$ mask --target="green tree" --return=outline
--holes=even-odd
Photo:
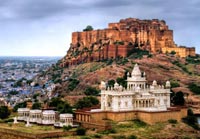
[[[69,102],[64,101],[57,97],[56,98],[52,98],[52,99],[49,104],[50,107],[55,107],[57,111],[59,111],[61,113],[72,113],[72,107],[67,103]]]
[[[101,91],[93,87],[87,87],[84,92],[85,95],[96,95],[94,96],[99,95],[100,92]]]
[[[85,31],[92,31],[93,29],[94,28],[90,25],[87,25],[85,29],[82,30]]]
[[[173,92],[171,95],[171,100],[174,105],[178,105],[183,106],[185,103],[184,96],[183,92],[180,91],[176,93]]]
[[[22,103],[18,103],[14,106],[13,111],[14,112],[15,112],[19,109],[17,108],[24,108],[28,105],[27,104],[26,102],[20,102]]]
[[[188,109],[188,114],[186,118],[183,118],[183,121],[195,129],[199,130],[200,128],[198,124],[197,117],[194,115],[192,110],[190,109]]]
[[[8,118],[10,114],[10,111],[7,106],[0,106],[0,118],[3,119]]]
[[[77,135],[81,135],[81,136],[86,134],[86,129],[81,127],[79,127],[78,129],[77,127],[76,133]]]
[[[54,97],[56,98],[52,98],[49,104],[50,107],[56,107],[60,104],[64,104],[64,102],[58,97]]]
[[[62,103],[58,104],[58,107],[57,105],[56,110],[60,112],[61,113],[73,113],[72,108],[67,102]]]
[[[91,107],[96,105],[99,104],[99,100],[95,97],[90,97],[92,96],[88,97],[85,97],[81,99],[79,99],[75,105],[76,108],[79,109]]]
[[[175,55],[176,53],[174,50],[170,52],[170,54]]]
[[[191,91],[196,94],[200,94],[200,86],[196,85],[195,83],[191,83],[191,85],[190,83],[188,87],[190,90]]]
[[[114,87],[115,81],[116,80],[111,79],[113,80],[109,80],[108,83],[109,88],[110,87]]]
[[[123,86],[123,87],[127,88],[127,82],[125,78],[119,78],[121,77],[117,78],[117,80],[116,80],[118,84]]]
[[[32,109],[41,109],[41,103],[37,102],[36,102],[32,105]]]

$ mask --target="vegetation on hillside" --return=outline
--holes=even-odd
[[[173,92],[170,94],[171,102],[173,105],[177,105],[182,106],[185,104],[185,101],[183,92],[180,91],[176,93]]]
[[[10,113],[11,113],[7,106],[0,106],[0,119],[4,119],[9,117]]]
[[[79,99],[75,105],[75,106],[77,109],[88,108],[99,104],[99,100],[95,97],[89,96],[90,97],[85,97],[81,99]]]
[[[200,130],[200,128],[198,124],[197,117],[194,115],[192,110],[190,109],[188,109],[188,116],[187,117],[183,119],[183,121],[195,129]]]
[[[54,107],[56,110],[57,111],[60,113],[72,113],[72,106],[70,106],[70,104],[66,101],[61,100],[61,98],[57,97],[54,98],[53,97],[49,103],[49,107]]]
[[[198,85],[194,83],[190,83],[188,87],[192,92],[196,94],[200,94],[200,85]]]

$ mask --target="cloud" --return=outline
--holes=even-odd
[[[55,33],[55,40],[49,39],[49,43],[55,45],[61,41],[61,36],[65,36],[66,34],[71,34],[72,31],[80,30],[88,24],[94,25],[95,28],[105,28],[109,22],[117,22],[121,19],[130,17],[144,19],[151,19],[153,18],[164,19],[170,28],[174,30],[175,37],[181,45],[183,41],[187,45],[188,43],[195,44],[195,45],[200,43],[199,41],[194,38],[200,35],[199,31],[200,17],[200,0],[169,0],[165,1],[161,0],[76,0],[7,0],[0,0],[0,25],[1,27],[0,38],[5,40],[5,46],[14,40],[19,40],[22,38],[28,38],[28,40],[31,35],[30,44],[33,40],[38,42],[38,47],[40,43],[39,38],[48,40],[51,34]],[[68,42],[64,42],[66,41],[64,37],[63,42],[66,45],[70,44],[70,35],[69,35]],[[188,38],[190,37],[191,41],[186,41],[184,34],[187,34]],[[16,42],[16,46],[10,45],[14,47],[18,47]],[[24,43],[23,46],[29,45]],[[64,45],[62,47],[66,48]],[[49,45],[45,43],[45,45]]]
[[[65,13],[67,15],[74,13],[72,12],[76,13],[76,10],[80,8],[80,5],[77,4],[71,1],[59,0],[59,2],[56,0],[15,0],[11,0],[8,2],[4,2],[2,6],[1,4],[0,11],[2,12],[0,18],[2,20],[6,20],[7,18],[7,16],[3,16],[8,14],[6,13],[10,13],[10,15],[16,15],[11,17],[13,18],[11,19],[18,20],[31,20],[44,19],[49,17],[56,16],[59,14]]]

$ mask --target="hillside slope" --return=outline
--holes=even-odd
[[[37,80],[41,85],[45,83],[49,80],[54,81],[52,82],[57,83],[54,92],[57,92],[63,95],[72,95],[83,94],[85,88],[89,86],[94,87],[98,89],[100,82],[103,81],[115,80],[119,77],[123,77],[126,71],[131,72],[133,67],[135,63],[139,64],[141,71],[145,72],[147,76],[147,84],[151,84],[153,80],[157,80],[158,83],[164,84],[168,80],[170,80],[172,84],[176,83],[182,87],[186,87],[192,83],[200,84],[200,64],[197,62],[192,62],[183,58],[174,57],[173,55],[160,54],[156,54],[149,57],[145,55],[141,58],[132,58],[131,56],[127,58],[123,58],[116,60],[110,60],[98,62],[85,63],[74,66],[71,66],[67,68],[61,68],[56,65],[54,66],[46,72],[37,77],[43,77],[41,78],[37,78]],[[194,57],[193,60],[197,60]],[[43,81],[39,80],[42,79]]]

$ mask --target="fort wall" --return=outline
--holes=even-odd
[[[68,51],[66,56],[62,59],[62,65],[65,66],[73,65],[85,62],[96,61],[102,60],[110,58],[115,58],[118,56],[127,57],[130,49],[138,48],[150,51],[151,53],[164,52],[162,53],[168,52],[175,51],[177,56],[184,57],[189,56],[195,56],[195,48],[179,47],[174,43],[173,36],[173,30],[169,29],[164,20],[153,19],[151,20],[141,20],[134,18],[121,19],[118,23],[109,23],[108,28],[89,31],[77,32],[73,32],[70,47]]]

